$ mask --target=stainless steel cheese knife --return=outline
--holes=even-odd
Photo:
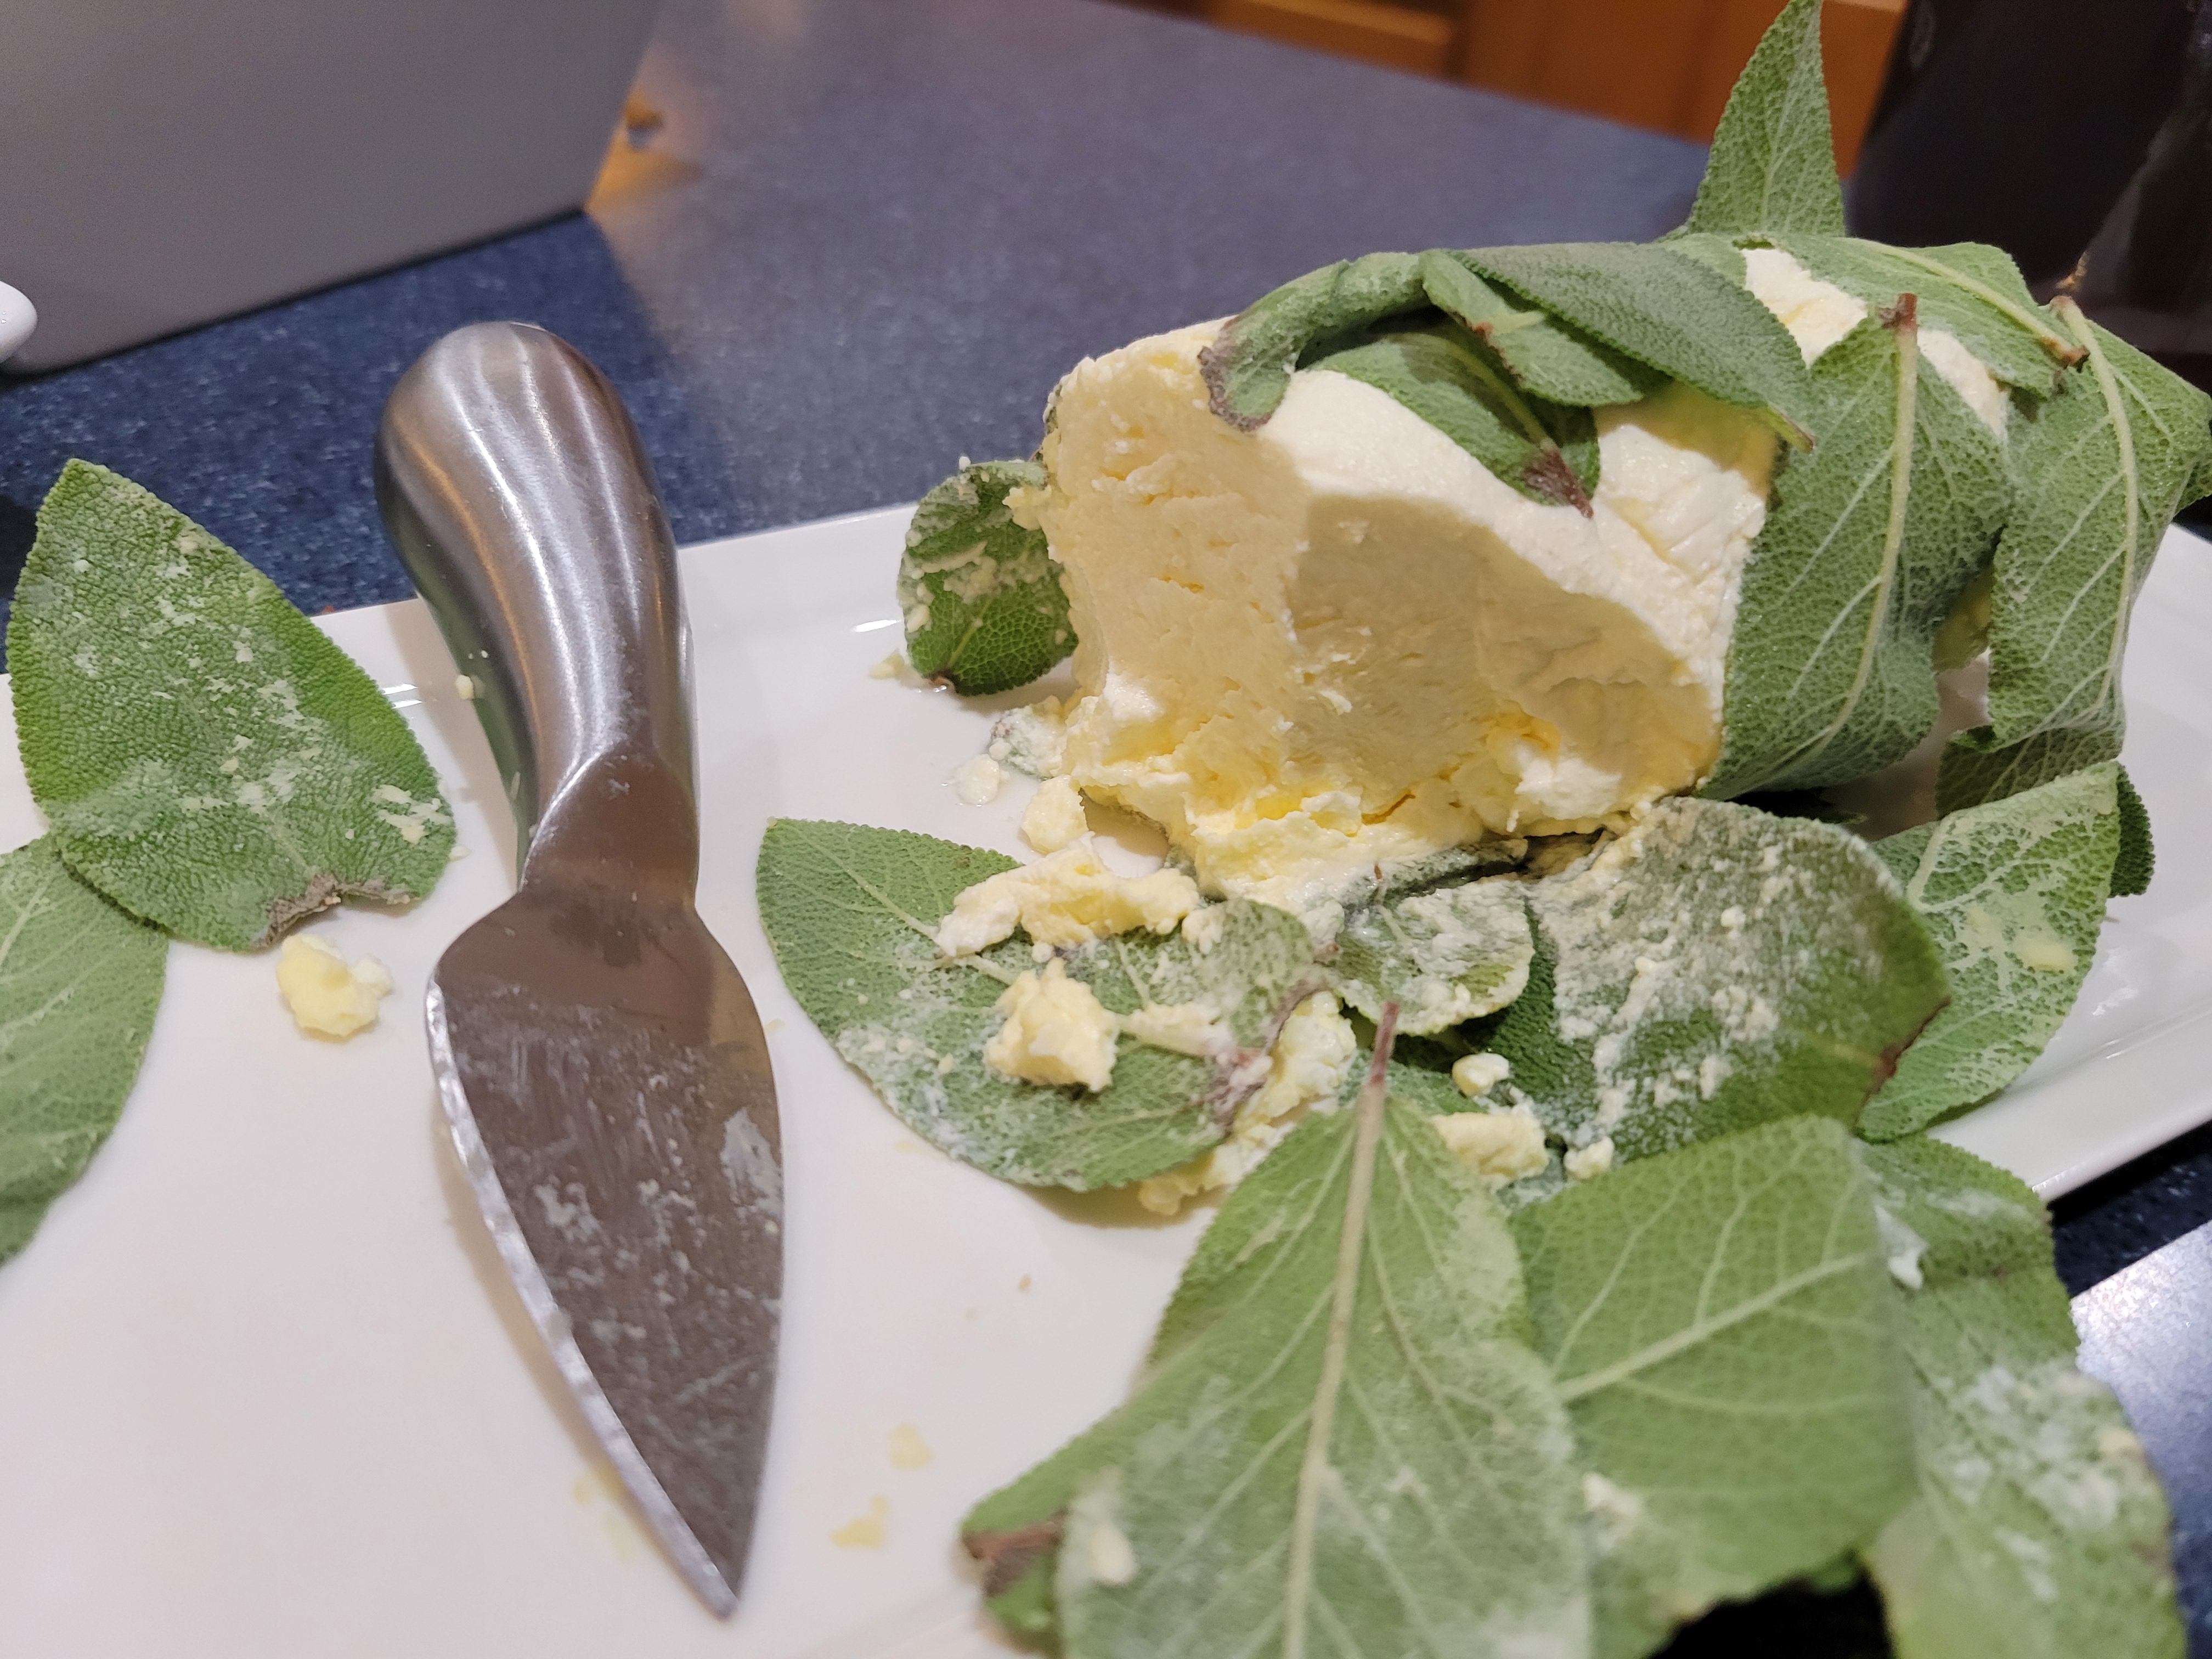
[[[505,322],[464,327],[437,342],[399,380],[378,434],[375,483],[386,528],[465,674],[514,807],[520,847],[519,891],[453,944],[434,970],[427,997],[430,1048],[445,1112],[477,1200],[532,1317],[608,1455],[681,1571],[716,1613],[733,1611],[756,1510],[775,1368],[782,1273],[781,1146],[765,1038],[745,985],[693,907],[699,847],[689,702],[689,663],[672,535],[641,442],[616,392],[579,352],[544,330]]]

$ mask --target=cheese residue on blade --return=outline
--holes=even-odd
[[[1072,600],[1080,696],[1066,710],[1064,769],[1088,796],[1131,807],[1162,824],[1206,888],[1306,912],[1382,864],[1500,836],[1587,832],[1701,780],[1717,757],[1723,672],[1743,562],[1763,520],[1775,439],[1756,418],[1680,386],[1597,416],[1601,471],[1591,514],[1522,496],[1448,437],[1379,390],[1324,368],[1297,373],[1273,417],[1248,434],[1211,414],[1197,356],[1216,331],[1209,324],[1146,340],[1079,366],[1060,386],[1042,453],[1050,482],[1035,506]]]

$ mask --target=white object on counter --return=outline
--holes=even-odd
[[[0,361],[4,361],[27,340],[38,323],[38,313],[27,295],[0,282]]]

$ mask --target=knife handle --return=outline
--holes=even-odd
[[[698,838],[689,701],[689,646],[678,590],[673,539],[646,453],[617,391],[585,356],[551,332],[529,325],[495,321],[462,327],[440,339],[401,377],[385,408],[375,449],[375,489],[387,532],[467,679],[515,813],[521,883],[552,865],[634,888],[641,878],[676,884],[688,901],[696,880]]]

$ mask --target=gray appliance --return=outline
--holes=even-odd
[[[581,204],[602,162],[645,43],[655,0],[0,0],[0,276],[37,307],[38,328],[5,366],[18,374],[58,368],[275,300],[523,226]]]

